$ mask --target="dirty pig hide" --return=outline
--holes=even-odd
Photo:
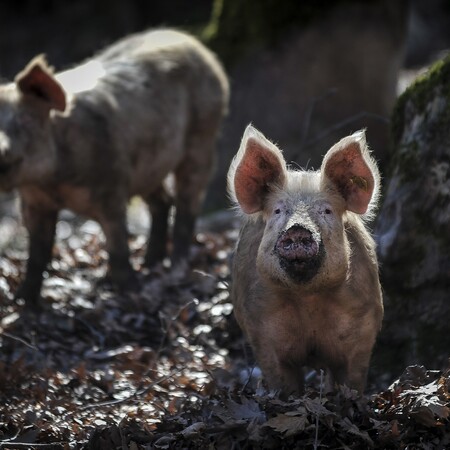
[[[228,83],[222,67],[214,55],[193,37],[173,30],[157,30],[129,36],[107,48],[88,61],[70,70],[54,74],[43,57],[36,57],[16,77],[14,82],[0,86],[0,190],[17,189],[21,200],[23,219],[29,234],[29,255],[25,278],[17,294],[31,304],[38,302],[43,273],[51,257],[58,211],[67,208],[99,222],[105,234],[111,279],[119,288],[127,288],[136,281],[129,260],[126,223],[127,202],[131,196],[140,195],[148,205],[153,220],[144,264],[151,266],[165,257],[168,234],[167,221],[170,208],[175,205],[176,213],[173,231],[172,266],[182,266],[188,255],[195,219],[199,212],[213,165],[216,139],[228,102]],[[174,192],[168,190],[165,181],[169,173],[174,175]]]
[[[280,150],[250,125],[245,131],[240,148],[231,165],[228,175],[229,194],[244,217],[232,267],[232,299],[236,318],[248,338],[269,387],[282,390],[287,394],[303,391],[303,366],[327,369],[331,381],[363,391],[373,346],[382,321],[383,307],[374,242],[366,228],[365,221],[374,212],[380,187],[379,171],[366,145],[364,132],[359,132],[342,139],[327,152],[318,171],[293,170],[287,166]]]

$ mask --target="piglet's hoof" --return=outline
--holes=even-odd
[[[189,265],[186,259],[182,259],[172,263],[172,266],[168,276],[171,282],[175,284],[177,284],[186,279],[187,276],[189,272]]]
[[[133,271],[124,276],[119,277],[112,275],[114,274],[109,273],[100,279],[96,283],[96,287],[102,289],[113,290],[121,294],[125,294],[129,292],[138,292],[141,290],[142,284],[137,274]]]
[[[140,278],[138,276],[136,272],[133,272],[129,274],[129,276],[124,280],[122,280],[116,283],[117,287],[116,289],[121,293],[137,293],[141,291],[142,287],[142,282]]]
[[[19,286],[19,287],[14,297],[15,301],[18,303],[24,302],[25,309],[32,311],[38,311],[42,309],[41,299],[40,294],[40,289],[38,288],[34,289],[29,287],[23,284]]]

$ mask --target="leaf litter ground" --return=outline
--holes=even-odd
[[[140,271],[141,291],[120,296],[100,282],[106,273],[106,256],[102,234],[92,221],[76,227],[71,222],[60,222],[53,260],[46,277],[41,312],[30,311],[12,298],[25,265],[24,242],[14,242],[4,250],[0,262],[0,449],[296,449],[398,449],[444,449],[450,447],[450,371],[427,370],[420,366],[409,366],[397,381],[369,396],[360,396],[344,387],[333,393],[320,392],[320,377],[316,377],[302,398],[281,399],[276,393],[265,390],[233,316],[229,295],[229,256],[237,237],[236,228],[231,226],[215,232],[199,232],[192,250],[189,274],[182,280],[174,280],[165,266],[148,273],[140,269],[146,239],[139,233],[130,238],[133,264]],[[6,225],[14,229],[17,225],[10,221]]]

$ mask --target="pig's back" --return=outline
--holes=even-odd
[[[168,29],[140,33],[124,38],[86,62],[56,75],[57,80],[62,84],[72,108],[75,102],[95,104],[122,119],[130,121],[136,117],[135,107],[146,108],[148,117],[151,122],[153,112],[163,112],[171,105],[177,108],[177,113],[185,107],[185,114],[191,114],[190,121],[204,122],[211,115],[224,115],[228,104],[229,88],[226,74],[214,54],[192,36],[176,31]]]
[[[204,52],[204,46],[199,43],[195,38],[185,33],[170,29],[158,29],[129,35],[113,44],[97,54],[95,59],[106,61],[110,61],[121,60],[125,58],[134,59],[146,59],[153,55],[185,53],[187,48],[195,49],[198,52]],[[206,53],[211,53],[207,50]]]
[[[108,166],[114,163],[114,171],[134,172],[131,182],[131,193],[144,195],[157,187],[163,178],[183,160],[186,142],[189,138],[191,130],[216,129],[225,111],[228,99],[228,88],[226,76],[212,53],[190,36],[169,29],[133,35],[122,40],[100,53],[93,59],[71,70],[58,74],[58,78],[69,96],[69,113],[65,115],[64,128],[80,130],[76,136],[92,136],[90,140],[83,142],[84,153],[96,162],[100,157]]]
[[[118,76],[120,74],[126,78],[129,71],[138,69],[147,75],[147,83],[171,83],[178,82],[189,88],[192,94],[198,93],[196,101],[201,97],[203,108],[214,108],[224,110],[228,102],[229,88],[226,74],[214,54],[196,39],[188,34],[169,29],[162,29],[132,35],[123,39],[97,55],[96,59],[107,68],[107,74]]]

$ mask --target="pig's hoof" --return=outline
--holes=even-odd
[[[141,291],[142,284],[136,272],[131,272],[125,277],[113,280],[115,288],[121,293],[135,292],[134,293]]]
[[[124,293],[136,293],[141,291],[142,285],[141,281],[136,277],[133,277],[133,278],[119,284],[118,284],[117,288],[119,292]]]
[[[117,291],[121,293],[132,292],[138,292],[141,288],[141,283],[136,273],[135,272],[131,272],[124,277],[123,276],[119,277],[113,275],[109,273],[103,277],[99,279],[96,283],[97,288]]]
[[[27,288],[27,287],[22,285],[18,289],[14,297],[15,301],[19,303],[24,302],[25,309],[37,311],[41,310],[42,306],[40,300],[41,299],[39,290],[35,290]]]
[[[145,256],[144,263],[143,261],[143,266],[149,269],[152,269],[157,266],[160,265],[167,256],[167,252],[166,252],[165,248],[161,249],[157,249],[155,246],[151,246]]]
[[[187,277],[189,269],[189,265],[187,261],[188,260],[183,259],[177,261],[172,264],[172,267],[169,274],[170,278],[173,282],[177,282],[181,281]]]
[[[113,280],[110,274],[106,274],[105,276],[98,279],[95,282],[96,289],[100,289],[113,290],[114,286]]]

